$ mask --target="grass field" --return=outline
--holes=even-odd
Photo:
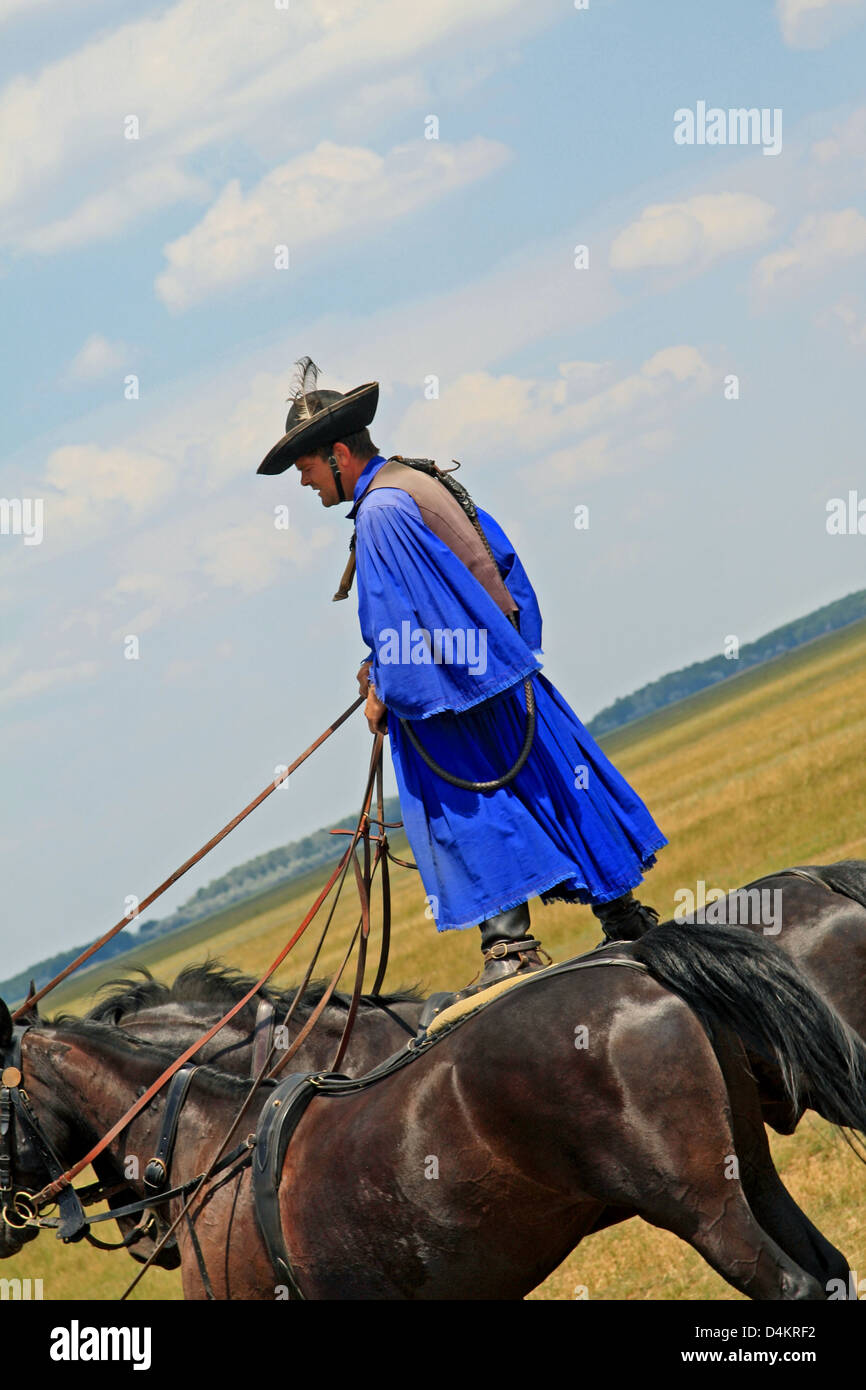
[[[666,917],[673,914],[675,890],[697,882],[729,889],[784,866],[866,857],[866,623],[858,623],[605,738],[604,748],[643,797],[670,840],[641,895]],[[588,1239],[530,1297],[544,1299],[726,1299],[739,1297],[683,1242],[636,1219]],[[76,976],[51,996],[53,1010],[81,1010],[102,980],[122,974],[134,960],[168,981],[186,964],[211,955],[254,975],[265,971],[325,879],[320,872],[157,942],[137,954]],[[776,1164],[794,1197],[828,1238],[845,1252],[852,1268],[866,1272],[866,1173],[837,1133],[810,1115],[793,1137],[772,1139]],[[418,875],[396,868],[393,896],[394,928],[388,987],[420,982],[428,989],[457,988],[474,976],[479,961],[477,932],[436,934],[425,913]],[[86,1246],[64,1247],[44,1234],[1,1273],[43,1279],[46,1299],[100,1299],[117,1297],[137,1268],[125,1253],[103,1254]],[[595,944],[599,934],[589,909],[559,905],[535,911],[534,925],[556,960],[573,956]],[[337,912],[318,974],[335,970],[356,914],[349,894]],[[151,1270],[133,1297],[180,1298],[179,1275]],[[315,924],[278,978],[287,984],[300,976],[308,958],[304,945]]]

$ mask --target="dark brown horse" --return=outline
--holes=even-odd
[[[866,1054],[778,950],[735,929],[707,933],[660,926],[640,946],[648,972],[612,967],[532,977],[458,1027],[408,1066],[355,1095],[313,1100],[288,1150],[280,1187],[283,1228],[306,1297],[429,1298],[523,1297],[597,1225],[636,1214],[685,1238],[733,1287],[755,1298],[822,1298],[828,1279],[847,1279],[846,1262],[799,1212],[772,1169],[753,1089],[727,1028],[756,1042],[798,1085],[820,1055],[823,1067],[812,1098],[830,1121],[866,1131]],[[163,1068],[167,1054],[93,1021],[34,1026],[22,1043],[25,1083],[52,1142],[66,1162],[92,1143]],[[196,1216],[196,1231],[218,1297],[279,1297],[252,1211],[248,1169],[209,1194]],[[197,1075],[181,1119],[173,1183],[202,1171],[245,1094],[245,1083],[204,1067]],[[718,1057],[690,1005],[653,979],[655,954],[664,969],[675,939],[683,978],[689,958],[702,1013],[704,982],[715,981],[718,1007],[712,1020]],[[146,1158],[155,1143],[161,1117],[151,1106],[111,1148],[118,1172],[131,1152]],[[204,1288],[188,1230],[180,1230],[185,1295],[200,1298]],[[786,1002],[783,1014],[765,1008],[767,984]],[[0,1253],[13,1254],[22,1234],[5,1230]],[[41,1174],[22,1173],[15,1180],[38,1187]],[[10,1023],[5,1009],[0,1012],[0,1042]]]
[[[835,864],[781,872],[756,881],[706,908],[704,915],[712,921],[741,923],[779,945],[798,961],[822,993],[862,1039],[866,1037],[866,862],[842,861]],[[252,981],[230,970],[210,965],[188,967],[170,989],[149,978],[114,982],[113,992],[92,1009],[88,1016],[122,1023],[135,1036],[180,1051],[251,988]],[[425,1002],[414,990],[364,1001],[343,1068],[349,1076],[363,1075],[405,1041],[405,1033],[416,1030]],[[783,1134],[792,1132],[811,1102],[805,1086],[794,1104],[772,1057],[751,1051],[748,1061],[758,1080],[761,1111],[764,1121]],[[251,1003],[201,1053],[200,1058],[240,1076],[249,1075],[256,1010]],[[298,1070],[326,1068],[341,1037],[348,1000],[337,995],[292,1065]],[[314,986],[296,1013],[291,1035],[303,1023],[320,996],[322,986]],[[277,1018],[283,1017],[294,1000],[294,990],[272,995]],[[172,1240],[159,1255],[159,1262],[173,1268],[179,1260]],[[140,1239],[131,1252],[137,1260],[148,1257],[153,1242]],[[669,961],[668,985],[676,988],[676,961]],[[599,1220],[599,1229],[621,1218],[612,1211]],[[129,1218],[122,1227],[128,1233],[136,1223]],[[113,1203],[120,1205],[127,1197],[120,1193]]]

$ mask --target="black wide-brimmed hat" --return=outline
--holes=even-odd
[[[373,420],[378,402],[379,386],[377,382],[366,383],[345,394],[330,390],[317,390],[318,369],[308,356],[298,360],[297,388],[292,396],[283,437],[273,446],[257,469],[259,474],[280,474],[300,457],[355,433],[368,426]]]

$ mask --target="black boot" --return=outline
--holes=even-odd
[[[528,904],[524,903],[480,923],[482,952],[485,964],[480,976],[476,981],[458,994],[458,998],[468,997],[503,979],[541,969],[550,962],[550,957],[542,950],[540,941],[530,935],[530,917]]]
[[[652,908],[635,899],[630,891],[614,900],[592,905],[592,911],[600,921],[605,935],[605,941],[636,940],[658,923],[658,913]]]

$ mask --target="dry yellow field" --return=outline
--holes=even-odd
[[[670,840],[641,895],[666,917],[672,915],[675,889],[704,882],[729,889],[783,866],[866,857],[866,627],[861,622],[605,738],[605,749],[646,801]],[[545,1299],[726,1299],[739,1297],[684,1243],[637,1220],[590,1237],[530,1297]],[[212,955],[253,975],[263,972],[296,925],[325,875],[318,873],[242,912],[226,913],[129,958],[86,973],[52,996],[55,1009],[81,1009],[101,979],[118,975],[135,959],[168,981],[188,962]],[[796,1200],[856,1269],[866,1272],[866,1173],[838,1134],[810,1115],[793,1137],[772,1140],[777,1165]],[[425,916],[422,892],[415,874],[395,869],[395,921],[388,987],[421,982],[429,989],[457,988],[476,974],[478,945],[476,932],[437,934]],[[1,1272],[43,1279],[45,1299],[110,1299],[118,1296],[137,1268],[125,1253],[102,1254],[84,1245],[66,1248],[44,1235]],[[535,926],[555,959],[565,959],[593,946],[599,935],[589,909],[559,905],[535,912]],[[334,970],[356,917],[348,893],[322,956],[321,974]],[[180,1298],[179,1276],[151,1270],[133,1296],[153,1299]],[[299,977],[308,957],[303,942],[279,977],[286,984]]]

